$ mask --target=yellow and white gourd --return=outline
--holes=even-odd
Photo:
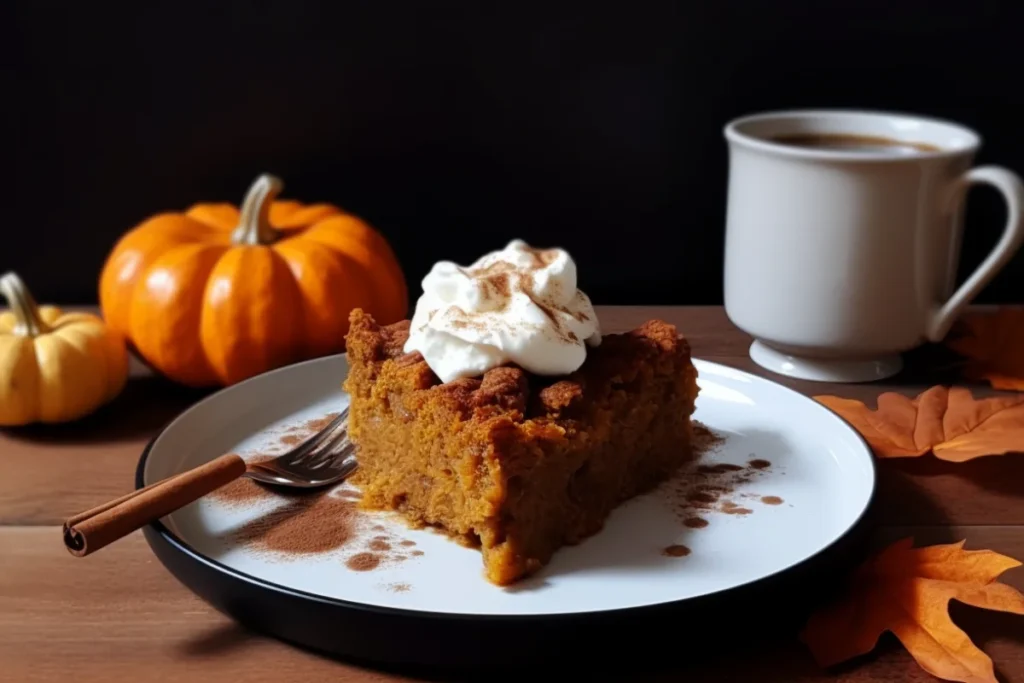
[[[72,421],[91,413],[117,396],[125,385],[128,373],[128,358],[124,340],[97,316],[85,313],[65,313],[53,306],[38,306],[20,278],[14,272],[0,276],[0,294],[11,310],[0,313],[0,426],[19,426],[38,422],[53,423]]]

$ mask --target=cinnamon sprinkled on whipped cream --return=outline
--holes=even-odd
[[[512,362],[530,372],[542,375],[565,375],[577,370],[586,358],[586,345],[599,345],[601,338],[597,318],[589,299],[577,286],[576,264],[563,249],[534,249],[521,240],[513,240],[502,250],[487,254],[467,268],[445,260],[436,264],[422,282],[423,292],[417,303],[405,352],[419,351],[431,369],[444,383],[458,378],[480,376],[489,369]]]

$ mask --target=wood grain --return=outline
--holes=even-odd
[[[139,532],[86,559],[72,558],[60,544],[58,527],[0,527],[0,659],[4,681],[65,681],[73,670],[75,681],[156,681],[201,676],[203,680],[348,681],[357,682],[415,680],[405,677],[374,672],[317,656],[249,632],[211,609],[173,579],[152,556]],[[729,656],[688,664],[686,681],[754,680],[765,681],[914,681],[916,666],[900,648],[886,645],[870,665],[833,680],[818,670],[792,634],[780,634],[750,648],[740,647]],[[964,608],[956,611],[956,617],[1003,668],[1024,675],[1024,649],[1019,621]],[[1006,526],[939,529],[900,528],[886,533],[893,538],[908,535],[941,542],[946,536],[971,538],[970,547],[986,547],[1024,558],[1024,535]],[[671,661],[649,674],[632,680],[679,681],[679,662]],[[1024,590],[1024,569],[1008,571],[1005,581]],[[744,672],[768,669],[771,677],[741,678]]]
[[[95,415],[73,425],[0,431],[0,679],[18,681],[202,680],[383,682],[420,679],[370,670],[323,658],[247,631],[208,607],[175,581],[154,558],[138,532],[85,560],[70,557],[61,544],[58,525],[68,516],[131,490],[136,463],[145,444],[174,416],[206,394],[169,386],[135,363],[129,385],[120,399]],[[1024,559],[1024,455],[1009,455],[953,465],[927,457],[880,463],[878,496],[871,512],[877,543],[911,535],[920,544],[967,539],[968,548],[989,548]],[[620,679],[640,681],[735,681],[802,682],[932,681],[892,639],[886,637],[875,653],[832,672],[820,672],[792,634],[774,633],[768,616],[744,615],[766,620],[764,642],[739,644],[727,657],[691,654]],[[750,338],[733,328],[721,308],[605,307],[598,309],[605,331],[623,331],[656,316],[676,324],[689,337],[695,356],[764,375],[746,356]],[[1003,681],[1024,683],[1024,632],[1019,618],[954,605],[953,616],[993,658]],[[926,348],[908,356],[908,369],[898,378],[873,385],[829,385],[770,377],[774,380],[808,395],[830,393],[872,402],[882,390],[912,394],[950,378],[941,352]],[[1018,569],[1006,574],[1006,582],[1024,589],[1024,571]],[[977,386],[976,394],[992,394],[988,387]]]

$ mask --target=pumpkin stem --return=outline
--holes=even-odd
[[[34,337],[48,332],[52,329],[41,318],[37,304],[20,277],[13,271],[0,276],[0,294],[7,302],[15,317],[16,322],[13,332],[15,335]]]
[[[277,238],[277,234],[271,225],[269,219],[270,205],[283,188],[283,182],[278,178],[269,174],[261,174],[250,187],[241,206],[239,223],[232,233],[232,243],[239,245],[265,245],[273,243]]]

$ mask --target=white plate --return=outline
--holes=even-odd
[[[559,615],[601,612],[676,602],[728,590],[775,574],[811,558],[846,534],[864,513],[873,494],[875,475],[871,454],[861,437],[841,419],[814,401],[764,379],[712,363],[696,361],[701,391],[694,418],[727,437],[724,445],[703,461],[746,465],[753,457],[770,461],[772,466],[730,495],[753,514],[737,515],[710,512],[706,529],[684,527],[666,495],[660,490],[628,502],[615,511],[602,531],[576,547],[563,548],[539,574],[510,589],[497,588],[483,579],[481,555],[432,532],[410,530],[389,513],[374,514],[373,524],[384,524],[392,535],[413,541],[424,555],[362,573],[346,568],[345,559],[366,549],[357,540],[329,553],[282,559],[231,541],[231,532],[277,502],[241,509],[206,498],[165,518],[160,531],[221,571],[310,595],[366,606],[451,615]],[[181,415],[153,442],[141,465],[143,483],[149,483],[206,462],[225,452],[262,450],[282,427],[339,410],[348,400],[340,388],[348,368],[345,356],[334,356],[283,368],[212,395]],[[683,558],[666,556],[662,550],[673,544],[685,545],[692,552]],[[781,505],[763,505],[758,497],[769,495],[784,499]]]

